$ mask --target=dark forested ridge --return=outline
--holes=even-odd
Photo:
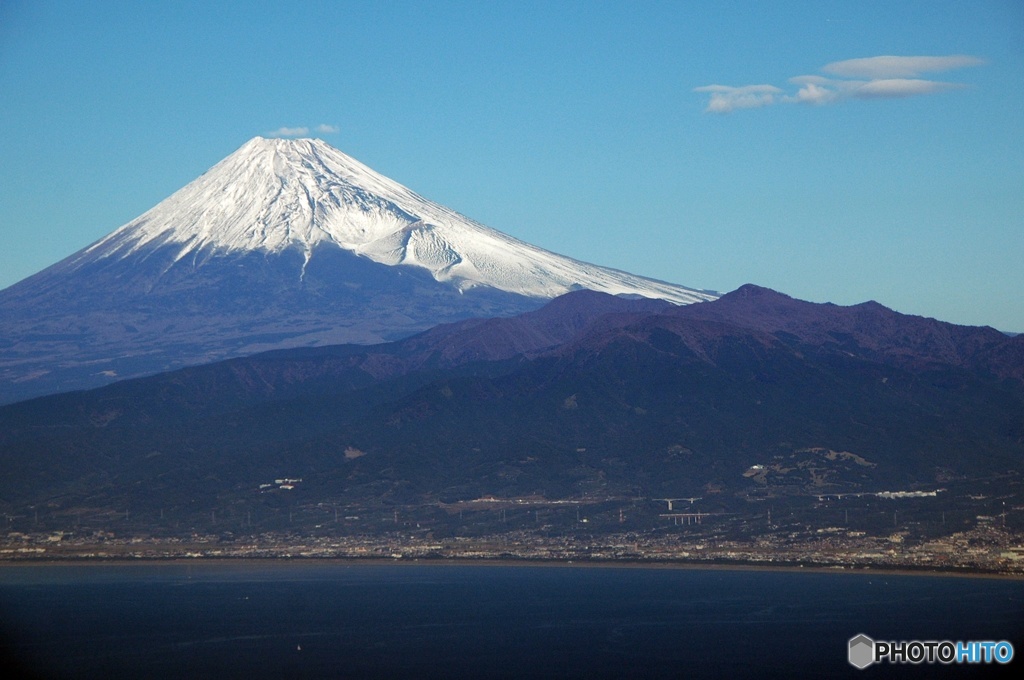
[[[57,514],[80,507],[197,513],[252,497],[262,482],[300,477],[303,503],[450,503],[483,497],[696,496],[875,491],[888,488],[933,488],[953,480],[1018,474],[1024,461],[1024,338],[899,314],[874,303],[845,307],[802,302],[763,288],[746,286],[715,301],[682,307],[587,292],[572,293],[517,318],[461,321],[391,344],[278,351],[115,384],[95,390],[47,397],[0,408],[0,502],[10,515],[45,506]]]

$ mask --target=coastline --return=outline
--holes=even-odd
[[[193,566],[275,566],[286,567],[311,566],[386,566],[417,567],[428,566],[496,568],[617,569],[701,571],[766,572],[788,573],[979,579],[1017,581],[1024,582],[1024,574],[963,570],[907,569],[852,565],[842,566],[791,564],[617,560],[567,560],[484,558],[457,558],[303,557],[299,556],[279,557],[190,557],[171,556],[164,558],[155,557],[131,558],[64,557],[45,559],[0,559],[0,573],[12,569],[35,569],[61,567],[118,568],[136,566],[176,565]]]

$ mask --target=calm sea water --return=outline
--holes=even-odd
[[[0,656],[10,678],[15,670],[41,678],[504,678],[987,677],[1024,667],[1024,581],[911,576],[751,571],[313,563],[165,563],[119,566],[0,567]],[[846,662],[846,641],[861,632],[875,639],[1012,640],[1018,655],[1010,667],[875,666],[859,672]]]

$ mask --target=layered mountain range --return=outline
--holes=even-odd
[[[473,319],[445,325],[400,341],[372,346],[349,345],[281,350],[124,382],[86,392],[57,395],[0,408],[0,500],[8,513],[46,506],[58,515],[100,508],[158,509],[180,516],[252,501],[263,479],[302,478],[301,499],[306,503],[447,503],[492,496],[545,498],[706,496],[710,494],[851,493],[894,488],[933,489],[959,479],[1018,479],[1024,466],[1024,337],[900,314],[872,302],[850,307],[803,302],[757,286],[745,286],[714,301],[688,307],[580,290],[513,318]]]
[[[446,322],[473,317],[507,316],[533,309],[566,292],[583,289],[666,300],[679,305],[714,299],[717,295],[574,260],[519,241],[420,196],[321,141],[255,138],[163,202],[89,247],[0,292],[0,403],[51,393],[101,385],[120,379],[277,348],[395,340]]]
[[[93,245],[0,293],[0,405],[0,509],[19,530],[65,530],[70,526],[170,532],[290,530],[295,507],[316,531],[324,507],[350,509],[356,531],[380,532],[388,514],[418,508],[438,518],[481,499],[530,499],[551,505],[702,496],[722,516],[740,516],[761,501],[877,492],[889,488],[929,491],[957,483],[969,498],[1016,492],[1024,473],[1024,338],[897,313],[873,302],[848,307],[804,302],[752,284],[722,296],[576,261],[518,241],[429,201],[319,141],[256,138],[156,207]],[[976,513],[973,505],[955,510],[969,522]]]

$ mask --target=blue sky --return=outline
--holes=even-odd
[[[566,255],[695,287],[727,291],[751,281],[804,299],[850,304],[872,299],[903,312],[1024,332],[1024,4],[1017,0],[900,2],[387,2],[62,2],[3,0],[0,17],[0,288],[11,284],[82,248],[159,202],[252,137],[302,128],[424,195],[497,229]]]

